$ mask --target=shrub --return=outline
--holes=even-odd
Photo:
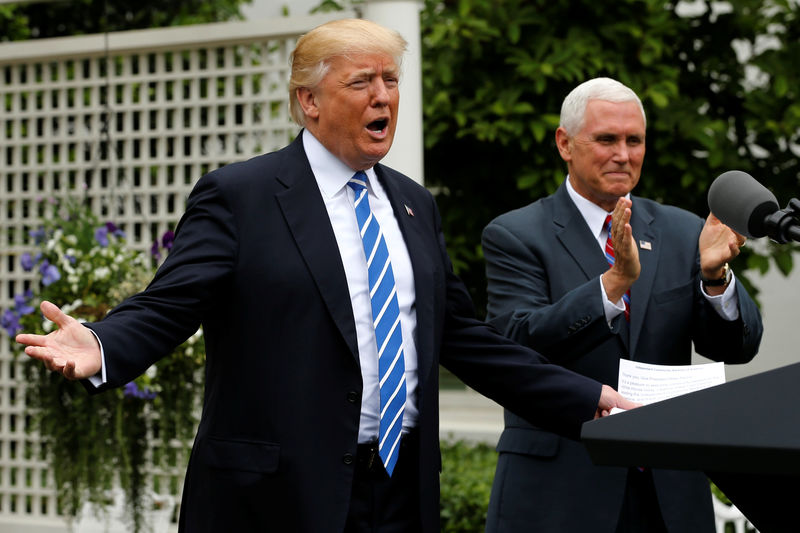
[[[441,444],[442,459],[441,490],[441,532],[446,533],[480,533],[484,531],[489,500],[497,459],[497,454],[492,446],[484,443],[469,443],[460,440],[453,442],[445,442]]]

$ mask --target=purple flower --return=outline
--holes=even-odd
[[[132,381],[123,386],[123,396],[126,398],[133,398],[145,400],[151,400],[156,397],[156,393],[145,387],[144,389],[140,389],[134,381]]]
[[[29,252],[24,252],[20,258],[20,262],[22,267],[24,271],[29,272],[34,268],[36,262],[33,258]]]
[[[98,242],[100,246],[105,248],[109,245],[108,234],[108,228],[105,226],[101,226],[95,230],[94,236],[96,241]]]
[[[154,240],[150,250],[151,255],[157,260],[161,258],[160,250],[158,241],[156,240],[155,242]]]
[[[40,266],[40,273],[42,276],[42,283],[47,286],[59,280],[61,277],[60,273],[58,269],[55,265],[51,265],[48,260],[44,260]]]
[[[7,334],[11,337],[14,337],[22,328],[19,322],[19,317],[13,311],[9,310],[5,310],[0,318],[0,327],[6,330]]]
[[[167,251],[171,250],[174,242],[175,236],[173,231],[167,230],[162,237],[162,245]]]
[[[38,229],[29,231],[29,236],[34,239],[34,243],[38,245],[39,244],[44,241],[46,237],[46,233],[43,226]]]
[[[15,310],[20,316],[29,314],[34,312],[34,308],[29,305],[31,296],[30,297],[27,292],[24,294],[18,294],[14,296],[15,306]]]
[[[118,238],[125,238],[125,232],[120,229],[112,222],[106,222],[105,226],[108,232],[112,234]]]

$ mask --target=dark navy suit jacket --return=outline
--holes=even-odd
[[[690,212],[633,196],[631,226],[639,251],[641,275],[631,288],[631,323],[621,314],[608,327],[603,308],[598,276],[608,269],[608,262],[563,183],[555,194],[496,218],[485,228],[482,241],[487,264],[489,301],[488,320],[511,338],[538,351],[554,362],[616,387],[620,357],[663,365],[691,365],[692,343],[698,353],[716,361],[744,363],[755,357],[763,330],[758,309],[741,284],[737,285],[739,320],[725,322],[700,293],[698,237],[705,221]],[[566,533],[581,531],[614,533],[625,490],[626,468],[593,467],[583,446],[533,425],[506,411],[506,427],[497,446],[501,454],[491,501],[487,532],[537,531]],[[707,479],[698,473],[655,470],[653,474],[661,510],[671,532],[713,531],[713,517]]]
[[[147,289],[120,305],[103,320],[90,326],[104,343],[109,387],[122,385],[143,371],[203,325],[206,346],[206,384],[203,411],[187,472],[181,508],[181,530],[189,533],[231,531],[286,531],[316,533],[343,531],[353,479],[362,388],[353,313],[340,254],[324,203],[305,154],[301,136],[283,150],[223,167],[201,178],[189,198],[171,253]],[[426,189],[392,169],[377,164],[376,172],[391,202],[410,256],[416,285],[419,433],[420,506],[423,532],[438,533],[440,457],[438,443],[438,395],[439,363],[446,367],[472,387],[543,426],[577,438],[581,423],[594,417],[601,384],[548,363],[539,355],[514,343],[474,317],[467,290],[451,270],[433,197]]]

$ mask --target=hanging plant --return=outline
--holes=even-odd
[[[42,437],[41,455],[49,462],[55,478],[59,513],[75,518],[86,501],[102,506],[109,504],[108,495],[117,484],[124,490],[131,531],[142,531],[151,481],[149,467],[174,468],[176,450],[179,464],[185,463],[188,451],[185,445],[196,429],[199,397],[202,393],[202,369],[204,358],[202,331],[198,331],[172,354],[151,367],[146,373],[121,388],[90,396],[80,382],[66,380],[59,374],[50,372],[37,361],[25,357],[26,400],[31,426]],[[42,300],[49,300],[80,321],[99,321],[112,308],[145,287],[151,278],[162,253],[168,253],[173,236],[170,231],[154,244],[149,254],[129,249],[124,234],[113,222],[102,222],[86,207],[74,201],[53,206],[57,216],[28,232],[37,251],[20,256],[21,267],[36,274],[36,278],[24,292],[14,296],[14,305],[0,314],[0,324],[12,339],[20,331],[45,334],[53,330],[54,324],[43,317],[37,307]]]

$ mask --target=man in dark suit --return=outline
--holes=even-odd
[[[434,200],[428,191],[401,174],[378,163],[391,146],[397,118],[399,65],[406,43],[397,33],[360,19],[323,24],[300,39],[293,54],[290,88],[292,116],[306,129],[283,150],[221,168],[201,178],[188,200],[170,255],[146,290],[116,307],[103,321],[83,327],[49,302],[41,310],[60,327],[48,336],[19,335],[27,354],[71,379],[88,379],[97,390],[124,385],[203,325],[206,349],[206,386],[203,411],[187,471],[181,508],[180,529],[185,532],[437,532],[440,458],[438,443],[438,370],[441,363],[474,388],[541,426],[577,438],[581,423],[618,406],[632,407],[609,387],[550,363],[475,319],[467,291],[451,270]]]
[[[580,85],[565,98],[555,144],[567,164],[568,177],[555,194],[496,218],[485,228],[482,241],[487,264],[489,301],[487,319],[512,339],[537,350],[556,363],[605,383],[616,384],[620,358],[664,365],[690,365],[693,342],[696,352],[719,362],[745,363],[756,355],[762,332],[760,315],[753,301],[728,269],[727,262],[737,255],[744,239],[711,215],[705,221],[686,211],[629,195],[639,179],[645,151],[645,113],[635,92],[613,80],[600,77]],[[700,473],[593,466],[583,446],[506,411],[505,428],[498,444],[499,457],[486,530],[490,533],[650,532],[714,532],[714,520],[708,480]],[[611,242],[606,245],[610,225]]]

